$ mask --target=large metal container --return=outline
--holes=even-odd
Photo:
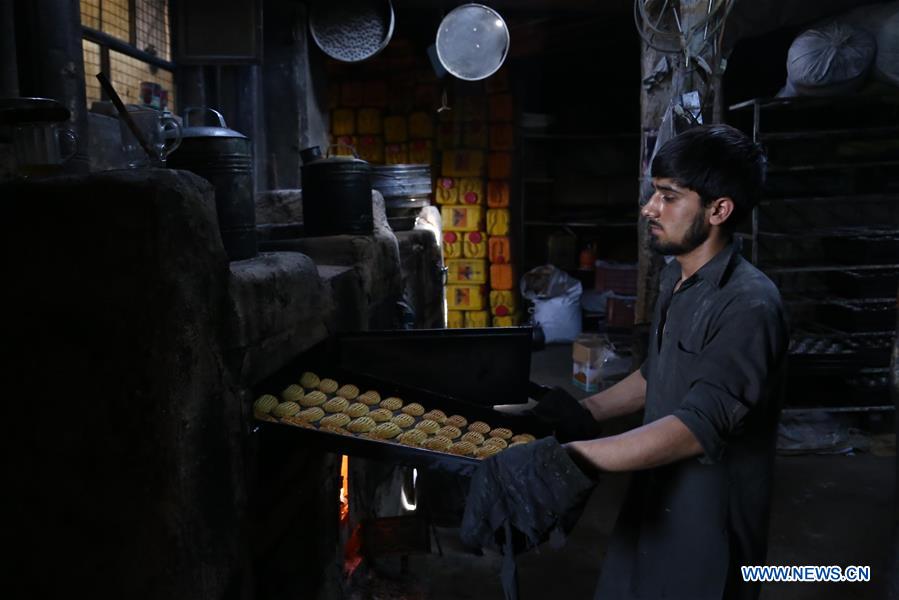
[[[208,180],[215,187],[216,207],[220,230],[225,250],[232,261],[255,257],[257,253],[256,222],[255,213],[252,144],[246,136],[228,128],[222,115],[213,109],[192,107],[185,110],[185,124],[180,147],[168,157],[167,165],[172,168],[188,170]],[[201,111],[215,114],[220,126],[191,126],[190,116]]]
[[[314,236],[348,234],[367,235],[373,232],[373,221],[371,171],[369,163],[356,157],[338,156],[322,157],[319,148],[309,148],[301,153],[304,163],[301,170],[304,229],[306,234]]]
[[[418,215],[422,208],[429,205],[432,192],[432,181],[430,164],[397,164],[391,165],[376,166],[372,168],[372,188],[378,190],[384,197],[386,213],[389,219],[397,220],[407,218],[413,219],[407,228],[399,225],[399,229],[411,228],[414,222],[414,218]],[[398,226],[391,221],[391,225],[396,230]]]

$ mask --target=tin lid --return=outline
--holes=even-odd
[[[0,125],[10,125],[22,123],[59,122],[68,121],[71,115],[70,110],[57,100],[48,98],[30,97],[15,97],[11,98],[0,98]]]
[[[441,65],[452,75],[462,80],[475,81],[487,78],[498,70],[504,62],[509,50],[510,38],[508,27],[500,14],[493,9],[482,4],[468,3],[455,8],[446,15],[439,25],[435,43],[436,54]]]
[[[184,126],[182,129],[182,138],[206,138],[210,137],[221,138],[233,138],[248,139],[246,136],[227,127],[224,118],[221,113],[214,109],[207,107],[190,107],[184,110]],[[209,126],[205,125],[193,126],[190,125],[190,115],[200,111],[207,111],[214,114],[218,120],[221,126]]]
[[[303,149],[300,153],[304,168],[325,165],[343,164],[348,165],[356,163],[360,166],[370,167],[370,163],[358,157],[354,147],[346,144],[332,144],[326,147],[324,156],[320,146],[315,146]],[[339,155],[331,154],[331,148],[344,147],[349,149],[354,153],[351,155]]]

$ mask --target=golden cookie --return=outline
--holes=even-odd
[[[376,426],[371,432],[375,436],[382,439],[392,439],[401,433],[401,428],[393,422],[385,422]]]
[[[321,431],[326,431],[343,435],[350,435],[348,431],[341,427],[334,425],[324,425],[318,428]]]
[[[532,442],[536,440],[535,436],[528,434],[519,434],[515,435],[511,438],[511,442],[516,443],[520,442],[523,443],[527,443]]]
[[[453,440],[457,438],[462,434],[459,428],[451,425],[447,425],[438,430],[437,435],[443,436]]]
[[[369,406],[377,405],[381,401],[380,396],[377,391],[370,390],[358,396],[357,400]]]
[[[474,454],[476,450],[475,445],[468,442],[461,441],[451,445],[449,452],[453,454],[461,455],[466,456],[470,456]]]
[[[402,399],[395,397],[389,397],[380,402],[380,407],[391,411],[395,411],[400,409],[403,405]]]
[[[348,400],[352,400],[356,399],[359,395],[359,390],[357,386],[348,384],[342,386],[336,391],[336,395],[344,398]]]
[[[327,426],[331,426],[343,428],[351,422],[351,418],[347,415],[342,413],[334,413],[322,418],[320,422],[320,427]]]
[[[411,403],[401,408],[402,412],[415,417],[419,417],[423,415],[425,411],[422,405],[417,403]]]
[[[492,429],[487,423],[480,421],[475,421],[468,426],[468,430],[476,432],[485,435]]]
[[[391,421],[396,424],[400,427],[404,429],[411,427],[415,423],[415,419],[413,416],[406,414],[402,413],[393,417]]]
[[[514,442],[509,445],[510,448],[513,447],[524,445],[528,443],[530,443],[526,441],[516,441],[518,442]]]
[[[503,449],[495,445],[484,445],[484,446],[477,448],[474,455],[478,458],[485,458],[501,452]]]
[[[299,401],[305,394],[305,393],[302,387],[295,384],[290,385],[281,392],[281,397],[283,401],[299,402]]]
[[[378,423],[382,423],[388,421],[393,417],[393,413],[386,409],[380,408],[371,411],[368,415],[371,419]]]
[[[323,418],[325,414],[323,409],[319,407],[311,407],[299,412],[296,416],[301,419],[307,422],[312,423],[316,422]]]
[[[397,439],[402,444],[419,447],[423,441],[427,438],[427,434],[421,430],[415,429],[403,432]]]
[[[309,372],[304,372],[300,379],[300,385],[305,388],[311,390],[317,388],[320,383],[320,379],[315,373]]]
[[[281,422],[286,423],[293,426],[308,428],[312,427],[308,422],[296,415],[294,416],[289,416],[281,418]]]
[[[415,428],[423,431],[429,434],[434,434],[440,429],[440,425],[435,421],[428,419],[424,419],[415,425]]]
[[[504,439],[497,437],[490,437],[483,442],[483,445],[493,445],[501,449],[505,449],[509,444]]]
[[[513,435],[512,431],[506,428],[497,428],[490,431],[490,437],[496,437],[501,438],[505,440],[509,440]]]
[[[306,407],[311,407],[323,405],[327,400],[327,396],[323,393],[316,390],[308,393],[299,400],[299,405]]]
[[[367,432],[374,428],[376,424],[374,420],[367,416],[362,416],[351,421],[346,427],[350,431],[358,433],[362,433]]]
[[[428,419],[436,422],[443,426],[446,422],[446,416],[444,412],[436,409],[428,412],[421,416],[425,419]]]
[[[268,394],[264,394],[255,401],[253,405],[253,409],[255,413],[264,414],[268,414],[279,404],[279,400],[275,396]]]
[[[284,417],[296,415],[300,410],[300,406],[295,402],[288,401],[278,404],[272,411],[272,415],[279,418]]]
[[[435,436],[427,439],[421,443],[422,447],[432,450],[443,451],[447,451],[452,445],[451,440],[440,436]]]
[[[254,417],[259,420],[271,422],[279,422],[279,420],[275,418],[268,414],[265,414],[254,412]]]
[[[339,396],[335,396],[324,403],[322,407],[326,412],[331,413],[340,413],[348,407],[349,403],[346,399]]]
[[[456,427],[460,429],[464,428],[468,423],[467,419],[460,415],[453,415],[447,418],[446,423],[448,425]]]
[[[369,413],[369,408],[364,403],[356,402],[351,404],[346,408],[344,412],[348,415],[353,418],[357,418],[365,415]]]
[[[326,378],[321,380],[317,389],[327,394],[332,394],[337,390],[339,386],[338,382],[332,379]]]
[[[484,436],[477,432],[469,431],[461,436],[461,441],[465,441],[471,443],[475,445],[481,445],[484,441]]]

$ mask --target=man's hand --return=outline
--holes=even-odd
[[[533,411],[534,415],[553,429],[556,437],[560,442],[579,440],[593,439],[599,436],[601,432],[601,428],[590,412],[585,408],[573,397],[561,388],[556,387],[551,389],[538,399]]]

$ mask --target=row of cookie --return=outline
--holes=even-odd
[[[403,401],[396,397],[388,397],[382,401],[378,392],[372,389],[360,395],[358,387],[349,383],[341,387],[334,379],[321,379],[314,373],[308,371],[303,373],[300,379],[300,386],[291,385],[282,392],[282,398],[286,401],[293,401],[306,408],[321,406],[327,412],[344,412],[354,418],[368,414],[364,408],[355,403],[345,406],[340,397],[348,401],[356,400],[360,403],[370,407],[376,404],[389,411],[401,410],[406,414],[428,420],[436,421],[440,425],[451,425],[461,428],[468,426],[469,430],[493,437],[500,437],[506,440],[512,439],[512,432],[505,428],[493,430],[486,423],[476,422],[469,425],[467,419],[459,415],[447,416],[443,411],[437,410],[426,411],[419,403],[413,403],[403,406]],[[374,410],[369,415],[377,422],[384,422],[392,417],[383,411]],[[294,407],[287,405],[279,408],[274,414],[279,417],[286,415],[277,413],[293,411]],[[328,400],[324,393],[335,393],[339,397]],[[405,422],[400,422],[400,427],[409,427]],[[311,390],[304,394],[300,387]]]
[[[460,415],[447,416],[440,410],[424,412],[424,408],[416,402],[403,407],[399,398],[389,398],[381,403],[381,408],[371,410],[362,403],[350,404],[345,398],[335,397],[319,403],[320,398],[315,398],[317,406],[304,403],[305,409],[293,401],[278,402],[273,395],[262,395],[254,404],[254,411],[257,416],[270,414],[277,418],[292,418],[311,423],[324,419],[323,425],[347,426],[352,433],[366,433],[378,424],[391,422],[403,430],[413,426],[429,434],[442,436],[452,441],[458,438],[479,446],[487,439],[495,439],[499,447],[510,442],[526,442],[535,439],[529,434],[513,435],[512,431],[506,428],[493,429],[485,422],[475,421],[469,425],[466,419]],[[401,406],[401,414],[394,414],[387,406],[394,407]],[[468,425],[468,432],[463,435],[461,428]],[[395,400],[401,404],[388,404],[387,400]],[[419,416],[423,419],[415,424],[415,416]],[[316,395],[321,392],[309,392]],[[355,419],[352,426],[348,425]]]
[[[509,444],[501,438],[493,437],[485,440],[481,434],[471,431],[463,435],[454,426],[446,426],[431,435],[425,430],[430,428],[415,428],[404,431],[394,422],[375,423],[365,417],[350,420],[346,414],[336,414],[326,415],[318,408],[320,419],[309,421],[298,416],[281,418],[282,422],[302,427],[310,427],[338,434],[363,437],[388,442],[397,442],[408,446],[417,447],[464,456],[472,456],[478,458],[485,458],[503,450],[508,446],[520,445],[533,441],[533,437],[524,434],[521,439]],[[319,416],[311,411],[304,416]],[[462,438],[457,441],[453,440],[458,437]]]
[[[277,397],[267,394],[261,396],[254,402],[253,409],[256,415],[272,415],[278,418],[296,415],[304,410],[319,408],[326,413],[344,413],[353,418],[368,416],[377,422],[384,422],[396,417],[401,427],[410,427],[414,422],[416,417],[427,419],[432,417],[446,421],[448,417],[441,411],[433,411],[426,413],[424,408],[420,404],[414,403],[404,406],[400,398],[391,397],[379,402],[380,398],[376,392],[367,392],[374,401],[369,404],[362,402],[352,402],[340,396],[328,398],[320,391],[312,391],[300,398],[279,402]],[[453,421],[463,425],[467,422],[463,417],[456,415]],[[394,416],[395,410],[401,410],[403,414]],[[370,408],[377,403],[381,408]],[[316,414],[315,410],[308,414]]]

